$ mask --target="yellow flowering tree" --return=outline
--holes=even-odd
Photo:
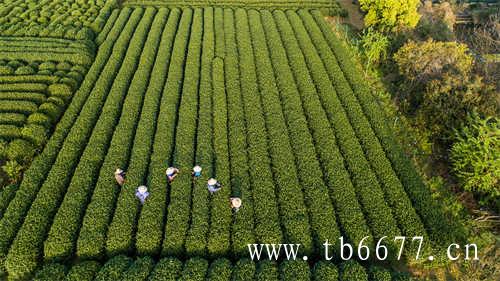
[[[360,0],[361,9],[367,13],[365,16],[365,25],[368,27],[373,27],[381,31],[396,31],[403,28],[414,28],[417,24],[420,18],[420,16],[417,11],[420,1],[418,0]]]

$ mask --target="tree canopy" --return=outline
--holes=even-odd
[[[367,13],[365,16],[365,25],[369,27],[372,26],[382,31],[394,31],[408,27],[413,28],[416,26],[420,18],[420,16],[417,11],[420,1],[418,0],[360,0],[361,9]]]

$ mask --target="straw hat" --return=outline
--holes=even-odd
[[[242,202],[240,198],[231,198],[231,202],[233,207],[236,208],[242,207],[241,206]]]
[[[143,194],[147,192],[147,187],[143,185],[144,186],[139,186],[138,189],[139,193]]]
[[[167,167],[166,174],[169,175],[170,175],[174,173],[175,169],[173,167],[169,167],[168,169]]]
[[[197,165],[197,167],[196,165],[193,169],[194,172],[201,172],[202,170],[202,168],[201,167]]]
[[[217,182],[217,180],[213,178],[210,178],[208,181],[208,185],[212,185],[211,186],[216,184]]]
[[[116,175],[123,173],[123,172],[124,171],[119,168],[117,168],[115,172],[115,176]]]

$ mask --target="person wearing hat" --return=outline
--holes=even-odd
[[[136,196],[140,201],[142,205],[143,203],[144,205],[145,201],[149,195],[149,194],[148,190],[146,186],[143,185],[138,187],[136,192],[135,194]]]
[[[117,168],[114,174],[115,175],[115,179],[117,183],[122,187],[125,181],[125,172],[119,168]]]
[[[231,197],[230,199],[231,209],[232,207],[232,212],[234,213],[238,212],[242,204],[242,200],[240,198],[236,197]]]
[[[192,176],[194,180],[195,180],[201,176],[201,172],[202,170],[201,166],[197,165],[193,167],[193,169]]]
[[[168,167],[166,171],[166,175],[169,182],[169,183],[173,183],[172,182],[178,174],[180,170],[174,167]]]
[[[222,188],[222,185],[215,179],[214,178],[210,178],[207,183],[207,187],[210,193],[213,194],[215,192],[216,192]]]

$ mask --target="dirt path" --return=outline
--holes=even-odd
[[[346,23],[348,23],[352,25],[357,29],[359,30],[363,29],[364,25],[363,16],[359,9],[359,4],[354,4],[353,5],[352,0],[338,0],[338,1],[342,7],[348,11],[348,18],[346,19]]]

